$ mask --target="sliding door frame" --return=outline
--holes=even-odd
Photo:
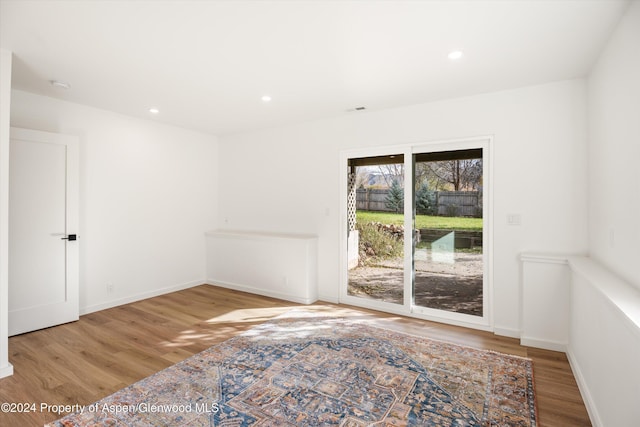
[[[492,229],[493,213],[492,192],[493,185],[492,139],[491,135],[475,137],[376,147],[341,151],[340,156],[340,208],[341,212],[340,241],[340,279],[339,302],[346,304],[413,317],[482,330],[493,331],[493,234]],[[416,306],[413,303],[413,270],[414,186],[413,156],[420,153],[464,150],[479,148],[483,149],[483,316],[476,316]],[[347,184],[349,159],[356,158],[395,155],[404,154],[405,175],[404,180],[405,201],[404,208],[404,279],[403,304],[396,304],[348,295],[347,230]]]

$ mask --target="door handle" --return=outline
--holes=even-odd
[[[62,237],[61,240],[77,241],[77,235],[75,234],[71,234],[66,237]]]

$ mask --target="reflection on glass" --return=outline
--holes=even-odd
[[[454,253],[455,231],[453,231],[434,241],[431,245],[432,257],[432,262],[437,263],[454,264]]]

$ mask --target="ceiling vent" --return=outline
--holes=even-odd
[[[70,84],[62,81],[54,80],[52,80],[49,82],[53,87],[62,89],[67,90],[70,88]]]

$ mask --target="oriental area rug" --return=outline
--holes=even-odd
[[[531,360],[440,342],[375,327],[345,319],[309,317],[302,315],[270,321],[191,357],[50,424],[54,426],[235,426],[514,426],[536,427],[536,412]]]

